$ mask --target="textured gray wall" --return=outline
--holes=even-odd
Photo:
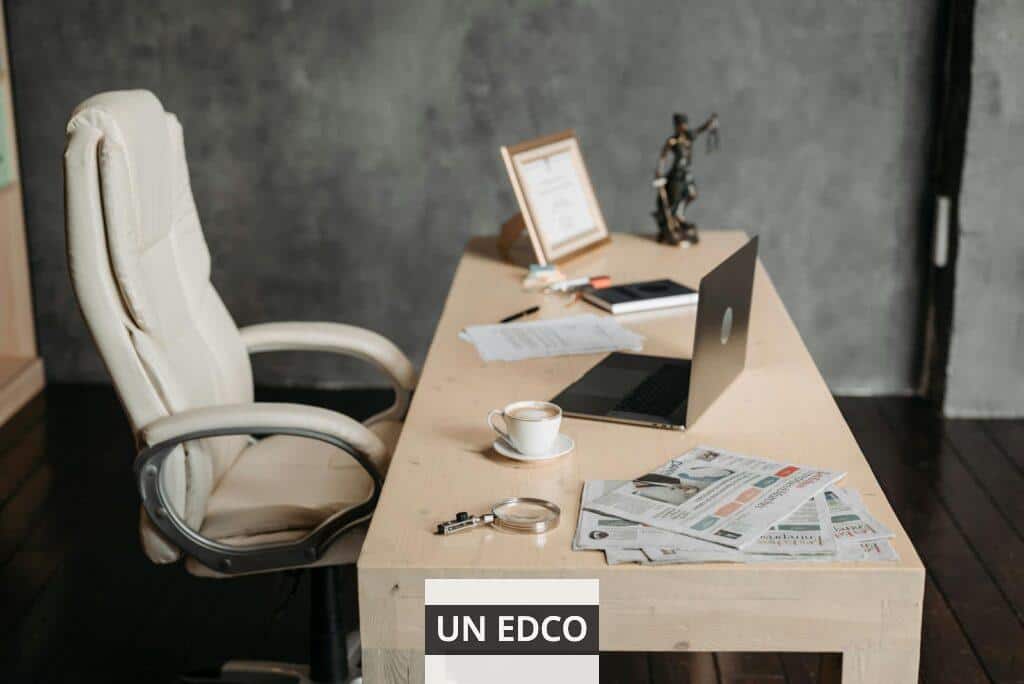
[[[972,92],[960,202],[961,232],[956,274],[954,318],[944,411],[953,416],[1024,416],[1024,199],[1024,165],[1024,40],[1024,4],[1016,0],[978,0],[975,18]]]
[[[841,392],[906,392],[914,383],[919,307],[918,220],[929,121],[935,9],[933,2],[679,2],[365,2],[129,2],[7,1],[40,342],[52,378],[62,380],[105,378],[73,302],[65,267],[60,169],[64,121],[76,102],[99,90],[149,87],[184,124],[196,200],[214,258],[214,281],[240,324],[279,319],[324,319],[367,325],[391,337],[422,361],[466,236],[492,232],[515,208],[498,154],[499,145],[575,126],[612,230],[651,232],[651,170],[675,109],[701,120],[714,110],[722,117],[722,148],[711,158],[699,149],[696,170],[703,194],[690,215],[701,224],[742,228],[762,235],[762,256],[829,383]],[[333,361],[284,358],[257,368],[262,381],[330,384],[339,380]]]

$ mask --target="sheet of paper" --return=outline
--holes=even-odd
[[[894,562],[900,559],[888,540],[851,541],[833,539],[830,512],[825,500],[826,494],[837,490],[829,489],[806,502],[794,513],[772,527],[755,542],[742,551],[595,512],[587,509],[589,504],[628,482],[615,480],[592,480],[584,483],[577,528],[572,544],[573,550],[602,550],[609,565],[635,563],[653,565],[722,562],[760,563],[765,562]],[[864,508],[856,490],[838,490],[840,494],[855,508]],[[753,553],[754,548],[765,551]]]
[[[641,563],[650,565],[673,564],[689,564],[723,562],[743,562],[743,554],[735,549],[722,548],[725,553],[710,552],[685,548],[657,547],[643,547],[641,550],[646,559]]]
[[[794,513],[773,526],[754,542],[741,551],[676,533],[589,510],[590,504],[630,482],[617,480],[592,480],[584,483],[576,532],[572,544],[573,550],[602,550],[609,564],[637,563],[650,565],[725,562],[759,563],[764,562],[895,562],[900,558],[887,539],[860,539],[834,538],[834,533],[844,529],[855,534],[893,534],[866,512],[860,493],[852,489],[827,489],[806,502]],[[833,514],[841,517],[833,531]]]
[[[823,494],[819,494],[802,506],[794,513],[772,527],[754,542],[740,551],[733,549],[724,549],[734,555],[718,559],[705,554],[691,552],[692,544],[685,544],[678,548],[667,546],[655,547],[641,546],[650,564],[665,564],[707,562],[719,560],[731,560],[737,562],[757,562],[783,558],[791,560],[801,559],[836,560],[837,544],[833,538]],[[691,539],[682,535],[671,535],[678,539]],[[697,540],[689,540],[707,546],[711,544]]]
[[[654,549],[669,549],[675,559],[687,558],[689,562],[705,562],[739,560],[739,552],[727,547],[634,522],[597,513],[586,509],[587,505],[607,493],[627,483],[626,481],[610,480],[594,480],[585,482],[581,499],[581,508],[576,532],[573,542],[573,550],[584,550],[601,549],[606,551],[637,550],[643,547]],[[638,562],[648,562],[648,556],[643,556]]]
[[[868,512],[863,504],[858,492],[853,489],[838,489],[826,491],[825,495],[833,529],[836,539],[842,541],[860,542],[891,538],[895,535],[891,530],[877,520]]]
[[[623,327],[611,317],[598,317],[594,313],[564,318],[502,324],[470,326],[460,333],[460,338],[473,344],[484,361],[515,361],[533,358],[580,354],[603,353],[619,350],[639,351],[643,345],[643,337]]]
[[[519,175],[529,203],[534,221],[547,237],[550,244],[554,246],[567,242],[594,229],[597,224],[591,212],[585,191],[571,151],[564,151],[530,161],[519,165]]]
[[[607,549],[604,551],[606,562],[610,565],[614,565],[630,563],[646,563],[648,560],[646,555],[640,549]]]
[[[587,510],[588,504],[628,482],[615,480],[592,480],[584,483],[577,527],[572,546],[573,550],[628,550],[643,549],[648,553],[639,562],[668,563],[734,561],[744,562],[743,554],[735,549]],[[795,513],[771,528],[744,552],[773,554],[833,555],[836,550],[823,497],[819,495],[806,503]]]
[[[837,541],[837,553],[833,555],[786,556],[759,554],[744,554],[744,562],[850,562],[898,562],[899,557],[889,540],[877,540],[864,542],[847,542]]]
[[[838,560],[847,561],[870,562],[899,562],[899,556],[888,539],[871,541],[839,544]]]
[[[793,513],[809,500],[843,477],[845,473],[812,468],[746,456],[708,447],[696,447],[652,472],[604,495],[589,505],[589,510],[740,549],[754,542],[772,526]]]
[[[836,551],[836,544],[826,503],[826,495],[832,490],[827,490],[804,504],[794,513],[776,524],[754,542],[742,549],[747,554],[794,555],[834,555]]]

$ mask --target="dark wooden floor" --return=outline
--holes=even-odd
[[[171,682],[175,673],[209,665],[228,657],[252,657],[303,661],[308,588],[289,576],[260,576],[221,581],[194,579],[177,566],[157,567],[144,558],[137,539],[138,504],[131,475],[132,443],[124,417],[110,388],[95,386],[55,386],[33,402],[0,431],[0,681],[23,682],[135,681]],[[1024,421],[941,421],[914,399],[839,399],[840,407],[928,569],[920,679],[927,684],[1024,683]],[[836,662],[810,654],[603,654],[602,681],[711,684],[807,684],[823,681]],[[262,399],[300,400],[336,408],[354,416],[366,415],[387,399],[385,393],[324,393],[277,391],[263,394]]]

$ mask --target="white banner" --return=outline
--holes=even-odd
[[[567,681],[595,684],[599,682],[599,588],[597,579],[427,579],[425,583],[425,684],[476,684],[483,682],[502,684],[560,684]]]

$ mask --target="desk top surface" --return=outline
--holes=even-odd
[[[816,574],[839,568],[920,572],[921,563],[888,503],[761,263],[755,278],[746,370],[685,433],[565,417],[562,430],[577,442],[572,454],[545,464],[518,464],[493,453],[493,433],[486,423],[487,411],[521,399],[550,399],[599,360],[600,354],[484,364],[471,344],[458,339],[458,332],[468,325],[488,323],[538,303],[543,319],[601,311],[581,301],[568,307],[562,297],[525,292],[521,286],[524,267],[499,258],[493,237],[471,239],[457,270],[360,559],[359,567],[451,571],[584,573],[596,570],[626,572],[760,572],[769,567]],[[898,533],[893,543],[902,560],[897,563],[820,563],[606,566],[603,553],[571,551],[583,481],[590,479],[631,479],[700,443],[755,456],[848,472],[840,485],[859,488],[870,511]],[[704,232],[700,244],[690,249],[665,247],[643,236],[616,234],[609,245],[572,261],[561,269],[569,276],[608,274],[616,284],[668,276],[695,288],[702,276],[745,242],[742,232]],[[560,527],[542,536],[515,535],[485,527],[443,538],[433,534],[436,524],[460,511],[482,513],[498,500],[511,496],[531,496],[552,500],[563,509]],[[622,324],[646,337],[643,353],[690,357],[696,309],[688,308],[620,317]]]

